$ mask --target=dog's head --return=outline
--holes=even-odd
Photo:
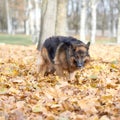
[[[86,62],[87,63],[90,59],[89,50],[90,42],[86,43],[88,44],[73,44],[72,47],[72,52],[70,53],[73,53],[69,56],[71,56],[70,59],[71,66],[77,66],[75,67],[80,68],[84,66]]]

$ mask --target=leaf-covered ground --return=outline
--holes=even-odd
[[[36,61],[38,54],[36,50],[35,46],[28,47],[22,46],[0,45],[0,120],[120,120],[120,46],[104,45],[95,45],[90,47],[91,62],[84,68],[79,71],[78,72],[76,81],[63,80],[56,76],[49,76],[44,78],[40,76],[36,81]]]

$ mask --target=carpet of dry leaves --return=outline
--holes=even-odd
[[[92,45],[90,49],[91,61],[86,67],[82,69],[77,73],[75,81],[63,80],[59,79],[59,77],[51,75],[47,77],[43,77],[39,76],[38,80],[36,80],[36,60],[38,56],[38,52],[35,46],[31,46],[27,47],[24,46],[0,45],[0,120],[120,120],[120,46],[110,45]]]

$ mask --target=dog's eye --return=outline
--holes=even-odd
[[[74,58],[73,63],[74,64],[75,64],[76,66],[77,62]]]
[[[70,57],[74,57],[74,54],[71,54]]]
[[[77,60],[79,57],[79,55],[77,53],[76,56]]]
[[[82,53],[81,56],[81,57],[85,57],[86,55],[86,53]]]

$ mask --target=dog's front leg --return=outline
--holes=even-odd
[[[76,73],[76,71],[72,72],[70,72],[69,77],[70,80],[75,80],[76,78],[75,79]]]
[[[77,76],[77,71],[75,71],[69,74],[70,80],[70,82],[78,85],[79,84],[79,80]]]
[[[61,77],[63,77],[64,76],[62,67],[60,66],[62,65],[57,64],[55,65],[56,75],[57,75]]]

